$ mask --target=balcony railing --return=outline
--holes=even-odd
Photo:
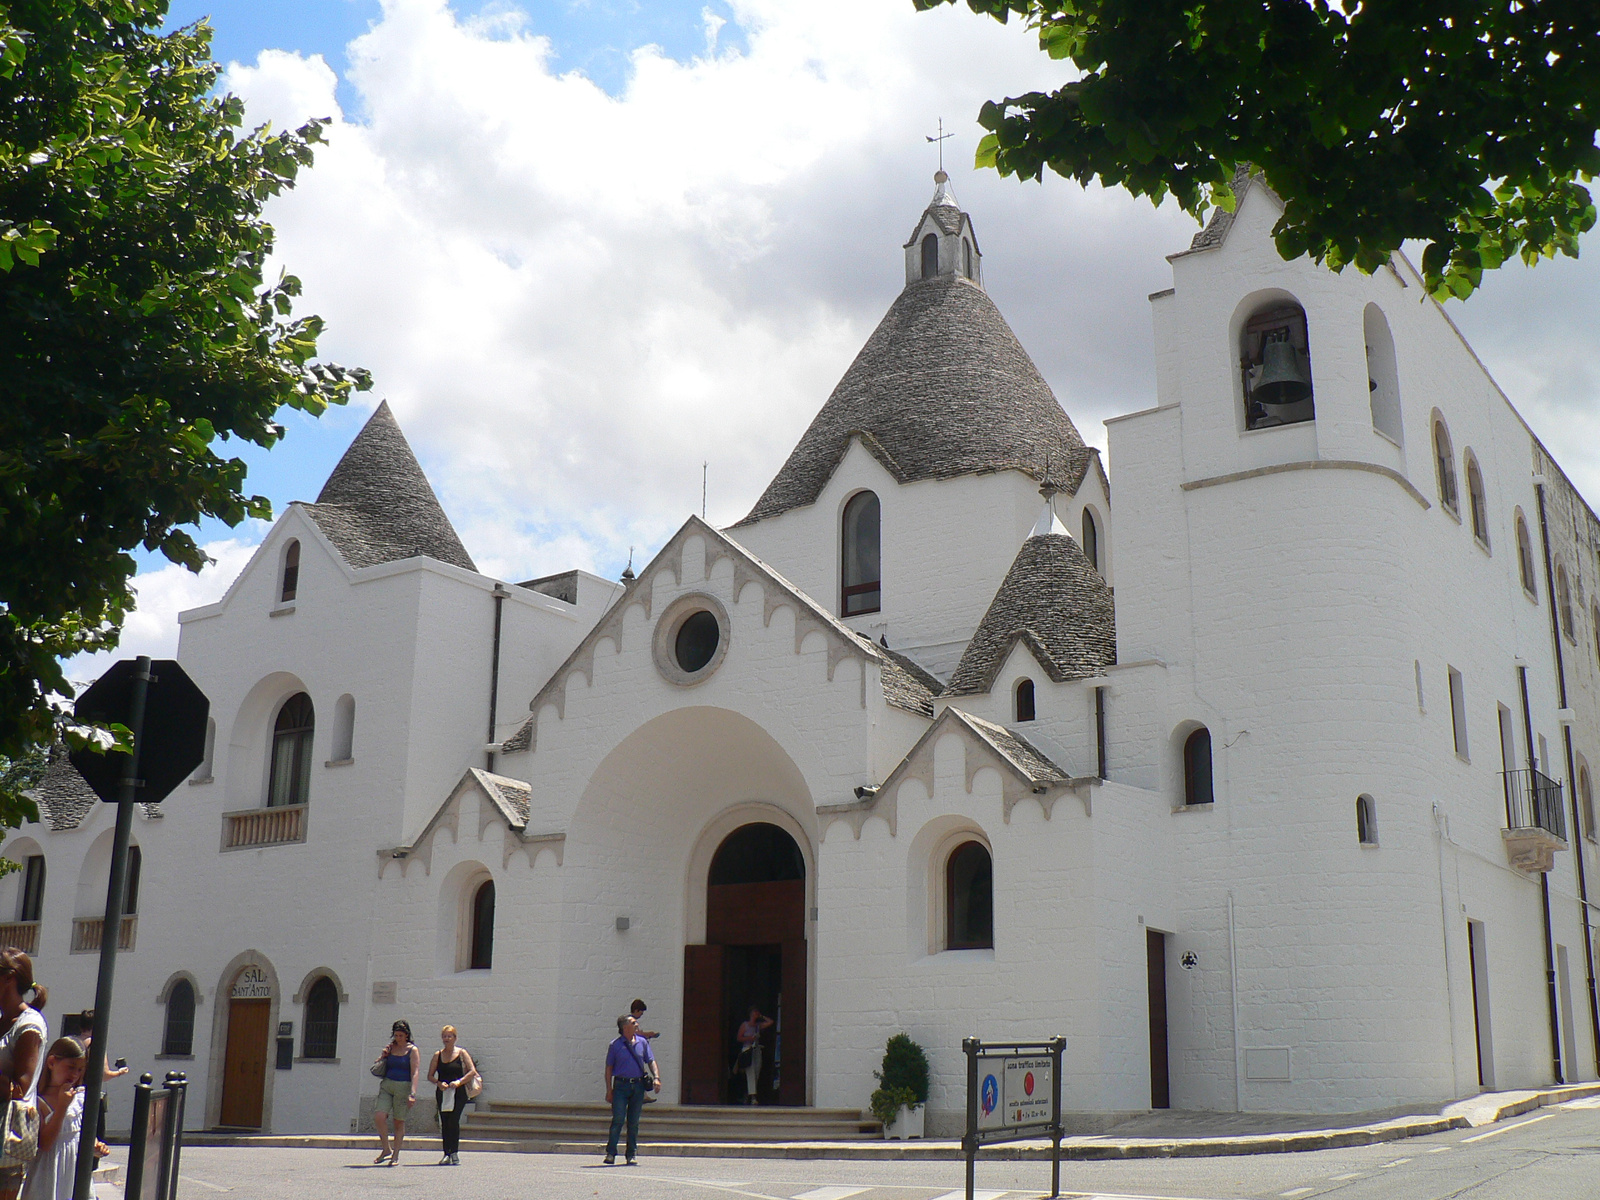
[[[38,956],[39,921],[20,921],[0,924],[0,946],[19,948],[31,956]]]
[[[243,849],[306,842],[306,804],[244,810],[223,814],[224,823],[222,845],[223,850]]]
[[[97,953],[101,948],[104,925],[104,918],[78,918],[74,920],[71,948],[72,953]],[[134,950],[137,915],[127,915],[121,918],[117,949],[122,952]]]
[[[1567,848],[1561,785],[1537,770],[1526,769],[1503,772],[1506,813],[1506,826],[1502,831],[1509,858],[1514,866],[1529,872],[1548,872],[1553,866],[1555,853]]]

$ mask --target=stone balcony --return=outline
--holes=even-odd
[[[17,921],[13,922],[0,923],[0,945],[21,949],[31,956],[38,956],[39,921]]]
[[[1567,849],[1561,785],[1538,771],[1529,769],[1503,772],[1507,823],[1501,832],[1511,866],[1529,873],[1547,873],[1553,868],[1556,854]]]
[[[223,814],[222,851],[281,845],[305,843],[306,839],[307,817],[307,804],[241,810]]]
[[[75,918],[73,924],[71,953],[98,953],[101,948],[104,926],[104,918]],[[121,918],[117,949],[121,951],[132,951],[135,947],[137,915],[129,914]]]

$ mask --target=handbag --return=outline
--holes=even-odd
[[[370,1066],[370,1074],[375,1077],[382,1078],[386,1075],[386,1065],[385,1058],[381,1057]]]
[[[476,1100],[482,1094],[483,1088],[483,1083],[481,1075],[475,1073],[468,1081],[466,1085],[466,1089],[467,1095],[470,1100]]]
[[[37,1156],[40,1125],[40,1117],[37,1107],[28,1101],[12,1099],[8,1104],[5,1112],[3,1130],[0,1130],[0,1169],[14,1169],[30,1166]]]

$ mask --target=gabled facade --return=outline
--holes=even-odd
[[[1371,278],[1279,259],[1270,237],[1279,202],[1256,180],[1173,261],[1174,288],[1155,296],[1157,403],[1108,422],[1118,513],[1105,472],[985,292],[976,233],[943,179],[905,247],[905,287],[747,517],[726,531],[691,517],[646,566],[617,585],[577,571],[511,586],[478,573],[385,405],[378,409],[314,504],[291,505],[221,602],[183,615],[180,658],[211,698],[216,731],[202,771],[135,826],[145,883],[125,939],[113,1038],[132,1063],[183,1065],[195,1082],[196,1123],[334,1133],[369,1121],[366,1062],[393,1018],[458,1025],[498,1100],[589,1101],[614,1013],[647,996],[670,1104],[725,1103],[742,1097],[729,1069],[733,1029],[749,1003],[777,1019],[756,1087],[762,1103],[863,1107],[884,1039],[908,1030],[932,1058],[929,1132],[954,1132],[965,1104],[960,1039],[1068,1036],[1065,1088],[1075,1130],[1155,1107],[1312,1113],[1379,1109],[1597,1075],[1600,1019],[1593,1006],[1594,774],[1600,755],[1600,525],[1401,258]],[[40,864],[0,882],[0,912],[67,1010],[90,1003],[111,820],[62,761],[39,790],[43,820],[11,838],[5,853]]]

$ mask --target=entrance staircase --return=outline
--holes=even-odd
[[[678,1142],[732,1142],[857,1141],[883,1138],[882,1126],[874,1117],[858,1110],[778,1106],[681,1106],[658,1102],[645,1106],[638,1135],[642,1145]],[[479,1141],[582,1143],[603,1146],[609,1131],[610,1107],[602,1103],[574,1104],[497,1100],[487,1112],[473,1111],[462,1120],[462,1137]]]

